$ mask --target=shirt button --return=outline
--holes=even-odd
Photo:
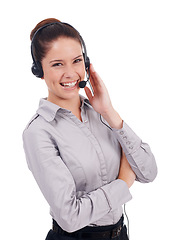
[[[120,135],[123,135],[124,133],[124,131],[120,131]]]
[[[129,146],[129,149],[133,149],[133,146]]]
[[[127,136],[125,136],[122,138],[126,140],[127,138]]]
[[[88,121],[89,120],[84,120],[84,123],[87,123]]]
[[[129,145],[130,145],[130,141],[127,141],[126,144]]]

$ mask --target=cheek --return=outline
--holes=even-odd
[[[53,89],[57,84],[58,80],[59,82],[59,78],[58,74],[55,74],[55,72],[48,71],[50,72],[45,72],[44,76],[45,82],[47,86],[49,89]]]
[[[81,78],[84,79],[86,74],[85,67],[84,65],[82,68],[81,66],[81,69],[79,71]]]
[[[54,82],[60,81],[59,80],[62,76],[61,72],[59,71],[55,71],[55,69],[52,69],[50,70],[44,74],[45,80],[46,80],[53,83]]]
[[[85,69],[83,72],[82,70],[81,77],[83,79],[84,79],[86,74]]]

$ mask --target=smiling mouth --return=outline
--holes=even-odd
[[[69,88],[75,87],[79,80],[75,80],[77,81],[69,82],[60,83],[60,85],[64,87]]]

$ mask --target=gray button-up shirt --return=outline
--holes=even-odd
[[[116,223],[120,218],[122,214],[122,205],[129,201],[131,197],[128,186],[124,181],[117,179],[119,171],[121,152],[121,146],[131,166],[136,175],[136,180],[142,182],[148,182],[153,181],[157,173],[157,169],[154,157],[147,143],[143,143],[140,139],[124,121],[122,129],[110,129],[100,121],[100,116],[92,107],[87,99],[80,95],[81,101],[81,110],[82,122],[68,110],[62,108],[57,105],[50,102],[45,99],[41,99],[37,112],[31,120],[24,131],[23,136],[24,148],[26,155],[28,166],[48,203],[50,206],[50,214],[65,231],[72,232],[82,228],[88,225],[93,226],[110,225]]]

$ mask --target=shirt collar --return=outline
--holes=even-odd
[[[53,121],[58,111],[70,112],[68,113],[72,112],[66,109],[62,108],[59,106],[49,101],[45,98],[42,98],[41,100],[40,98],[39,107],[37,111],[37,114],[41,115],[45,120],[49,122]],[[93,108],[92,107],[88,99],[81,95],[79,95],[82,103],[81,105],[81,109],[82,107],[83,109],[85,104],[87,107]]]

